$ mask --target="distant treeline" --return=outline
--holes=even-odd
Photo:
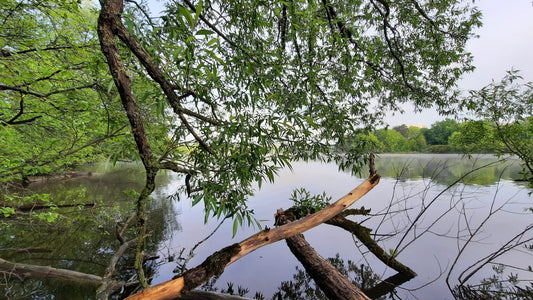
[[[484,120],[467,121],[460,123],[452,119],[447,119],[432,124],[430,128],[422,128],[415,126],[402,125],[391,128],[380,129],[366,135],[357,137],[353,142],[356,143],[363,141],[370,150],[377,153],[398,153],[417,152],[440,153],[497,153],[506,152],[506,146],[499,135],[501,135],[501,128],[496,124],[492,122]],[[531,128],[533,124],[533,118],[530,117],[519,125]],[[522,130],[518,133],[525,135],[524,139],[532,139],[530,130]],[[504,126],[512,127],[515,124],[508,124]]]

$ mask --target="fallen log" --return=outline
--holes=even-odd
[[[51,249],[36,247],[28,247],[26,248],[4,248],[0,249],[1,252],[21,253],[23,254],[40,253],[49,253],[53,251]]]
[[[40,210],[54,208],[59,208],[80,207],[94,207],[98,204],[94,203],[81,203],[75,204],[77,203],[69,204],[45,204],[33,203],[35,204],[30,204],[19,206],[7,206],[13,208],[18,212],[30,212],[36,210]]]
[[[180,276],[171,280],[148,288],[143,291],[126,298],[130,300],[141,299],[173,299],[183,295],[195,288],[213,276],[221,274],[225,267],[242,257],[263,246],[285,239],[312,228],[334,217],[363,196],[375,186],[378,184],[380,176],[371,172],[371,176],[363,182],[356,188],[334,203],[319,211],[297,221],[272,229],[266,229],[238,243],[234,244],[219,251],[210,256],[199,266],[186,272]]]
[[[44,183],[54,182],[59,181],[65,181],[73,179],[91,178],[93,176],[99,176],[103,173],[86,172],[74,171],[70,171],[63,174],[55,175],[33,176],[29,176],[25,177],[25,181],[26,185],[33,185],[31,186],[38,185]]]
[[[7,278],[14,277],[18,279],[54,279],[66,281],[70,281],[99,286],[102,282],[102,277],[96,275],[88,274],[70,270],[53,268],[49,266],[38,266],[11,262],[0,258],[0,274],[3,274]]]
[[[16,279],[20,280],[29,279],[35,279],[42,280],[47,279],[59,280],[67,282],[74,282],[96,286],[98,286],[96,295],[98,299],[108,299],[108,297],[113,291],[126,285],[126,283],[117,281],[112,278],[115,273],[116,265],[126,250],[133,245],[138,239],[134,239],[127,242],[123,243],[110,260],[106,273],[102,277],[97,275],[90,274],[64,269],[60,269],[48,266],[42,266],[11,262],[0,258],[0,274],[6,279]]]
[[[291,251],[304,267],[306,271],[329,299],[348,300],[371,300],[359,288],[352,284],[348,278],[326,260],[319,255],[307,242],[302,234],[298,234],[286,239],[286,243]]]
[[[106,298],[102,297],[104,294],[97,295],[99,299],[106,299],[110,292],[117,287],[124,284],[107,279],[113,274],[116,262],[123,253],[127,247],[131,246],[135,241],[135,239],[124,244],[114,256],[104,277],[63,269],[59,269],[47,266],[38,266],[11,262],[0,258],[0,273],[4,279],[16,279],[20,280],[27,279],[53,279],[92,285],[96,286],[100,285],[99,291],[100,293],[107,288],[108,290],[105,294]],[[232,295],[228,295],[212,292],[194,290],[182,298],[184,300],[247,300],[249,299]]]

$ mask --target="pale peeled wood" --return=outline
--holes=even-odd
[[[316,226],[335,216],[351,205],[378,184],[380,176],[374,173],[357,187],[334,203],[319,211],[297,221],[269,230],[264,230],[246,239],[239,243],[240,251],[236,254],[232,256],[226,266],[246,255],[261,247],[287,238],[303,232]],[[184,276],[150,287],[139,293],[129,296],[126,300],[155,299],[173,299],[179,297],[184,286],[185,279]]]

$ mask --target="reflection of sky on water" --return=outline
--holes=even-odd
[[[506,179],[498,181],[500,173],[505,178],[517,178],[518,165],[510,166],[496,165],[474,174],[467,180],[468,185],[458,185],[447,191],[432,204],[426,217],[421,220],[418,230],[445,211],[450,210],[450,215],[444,219],[427,234],[400,253],[399,260],[417,272],[419,276],[401,288],[416,288],[436,278],[442,269],[448,268],[458,250],[456,239],[442,235],[456,235],[458,224],[464,225],[464,221],[457,213],[461,207],[453,204],[464,203],[469,213],[468,219],[472,224],[482,222],[493,198],[497,205],[509,200],[505,210],[519,213],[499,212],[479,236],[474,248],[467,250],[458,264],[460,271],[512,234],[514,230],[530,224],[531,214],[524,214],[523,208],[533,206],[527,188]],[[394,212],[409,207],[409,217],[413,220],[423,199],[426,204],[450,182],[474,166],[480,166],[490,160],[490,156],[476,156],[472,162],[457,155],[437,155],[415,154],[410,155],[380,155],[376,160],[376,168],[382,176],[380,184],[366,196],[354,204],[354,208],[362,207],[371,208],[374,214],[383,212],[392,200],[395,204],[389,210]],[[161,261],[153,284],[168,280],[172,277],[176,262],[167,262],[168,255],[176,255],[184,248],[184,255],[200,240],[210,234],[220,221],[212,220],[205,225],[202,204],[190,208],[191,200],[182,195],[180,203],[167,198],[183,184],[183,177],[171,172],[162,172],[157,179],[157,188],[150,203],[150,216],[151,240],[156,242]],[[289,170],[281,170],[275,184],[265,184],[249,202],[249,207],[255,210],[257,219],[265,226],[273,227],[275,211],[279,208],[289,208],[291,204],[288,199],[294,189],[304,187],[314,194],[325,192],[334,199],[340,198],[364,180],[351,176],[346,172],[339,172],[335,164],[307,163],[294,163],[294,173]],[[59,198],[73,197],[81,191],[85,191],[87,201],[102,201],[111,206],[118,203],[122,208],[130,206],[130,197],[121,191],[140,188],[144,179],[141,165],[128,163],[112,167],[108,164],[88,166],[86,170],[105,175],[35,186],[36,192],[48,192]],[[226,287],[227,281],[249,288],[251,292],[260,291],[268,298],[275,292],[282,281],[291,280],[298,263],[283,241],[261,248],[229,266],[217,283],[217,287]],[[344,260],[352,260],[358,264],[369,263],[376,273],[384,277],[394,274],[369,254],[362,256],[360,251],[367,252],[364,247],[357,248],[350,234],[331,225],[321,225],[305,233],[307,240],[323,257],[334,257],[338,252]],[[215,251],[246,238],[255,233],[258,229],[245,227],[238,230],[237,236],[232,240],[232,221],[227,219],[218,232],[197,249],[195,257],[189,262],[188,267],[194,267]],[[88,228],[88,232],[96,231],[84,239],[85,246],[73,245],[81,255],[97,260],[105,265],[111,253],[110,249],[119,245],[112,235],[98,242],[99,229]],[[395,228],[400,231],[405,229],[407,217],[400,214],[378,226],[381,217],[352,216],[355,221],[366,220],[362,224],[385,235]],[[415,292],[416,296],[422,299],[451,299],[442,278],[435,283]],[[504,257],[510,263],[520,264],[532,260],[528,255],[514,251]],[[393,249],[400,240],[398,236],[384,241],[382,245],[385,250]],[[439,174],[431,180],[422,178],[424,174]],[[88,248],[82,254],[79,247]],[[492,275],[491,269],[483,275]],[[102,273],[91,269],[90,273]],[[458,272],[453,272],[452,278],[457,276]],[[444,165],[448,167],[444,170],[439,169]],[[405,240],[410,241],[411,234]],[[74,238],[63,238],[70,241]]]
[[[513,230],[530,224],[531,214],[523,214],[523,209],[531,203],[527,188],[504,179],[498,184],[494,175],[515,176],[515,171],[504,167],[496,167],[488,170],[489,175],[481,173],[473,178],[482,178],[481,184],[467,185],[458,185],[446,192],[431,205],[426,216],[420,220],[419,230],[448,209],[450,215],[443,219],[429,232],[409,246],[399,255],[399,260],[416,271],[420,276],[401,287],[416,288],[436,278],[442,270],[447,269],[458,251],[458,242],[453,238],[457,233],[457,224],[465,225],[457,212],[464,205],[472,225],[479,223],[485,216],[493,198],[497,205],[507,201],[506,212],[499,212],[481,233],[475,248],[468,249],[458,264],[461,271],[466,264],[472,263],[492,248],[494,243],[501,243]],[[381,156],[376,163],[376,169],[384,175],[379,185],[352,206],[370,208],[374,214],[386,209],[391,199],[397,203],[390,211],[409,207],[409,217],[413,219],[420,209],[419,205],[423,198],[426,204],[446,187],[438,176],[435,181],[418,179],[424,163],[435,162],[435,157],[447,158],[450,169],[440,173],[449,177],[463,174],[473,163],[459,160],[460,156],[417,155]],[[326,192],[335,199],[341,197],[359,184],[363,180],[338,171],[334,164],[308,163],[295,163],[293,171],[281,170],[275,184],[267,184],[251,199],[249,207],[255,210],[257,219],[267,226],[273,227],[273,215],[277,209],[291,207],[288,199],[293,189],[303,187],[315,194]],[[275,292],[281,281],[290,280],[298,263],[283,241],[260,249],[229,266],[216,285],[224,288],[227,281],[249,288],[251,292],[260,291],[268,298]],[[338,252],[343,259],[355,261],[359,264],[368,262],[380,276],[388,276],[394,274],[368,253],[363,260],[360,251],[367,252],[364,247],[357,248],[350,234],[340,229],[327,225],[321,225],[304,234],[312,246],[324,257],[334,257]],[[185,254],[198,241],[208,235],[220,222],[213,220],[204,225],[204,214],[200,206],[190,208],[190,199],[182,198],[181,202],[173,202],[174,214],[183,227],[182,231],[174,231],[159,245],[162,256],[170,249],[175,253],[186,247]],[[228,220],[208,242],[199,247],[195,256],[187,266],[194,267],[215,251],[235,242],[241,241],[256,232],[255,228],[241,228],[232,241],[232,221]],[[419,298],[452,298],[443,282],[445,276],[434,283],[413,293]],[[379,233],[388,233],[395,228],[402,230],[406,224],[406,216],[401,214],[379,226]],[[153,284],[168,280],[174,275],[172,271],[176,265],[172,262],[162,265],[156,275]],[[406,161],[410,161],[411,178],[393,179],[390,174]],[[525,255],[514,251],[504,257],[510,263],[523,264]],[[172,193],[183,180],[175,177],[163,188],[167,192]],[[383,241],[382,245],[386,250],[394,248],[400,236]],[[374,217],[362,224],[374,229],[378,227],[379,217]],[[489,157],[479,156],[475,165],[481,165]],[[352,220],[361,221],[366,217],[356,216]],[[487,268],[486,276],[493,275],[491,270]],[[405,241],[409,241],[412,235],[408,235]],[[394,188],[396,197],[391,196]]]

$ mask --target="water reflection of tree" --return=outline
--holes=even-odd
[[[324,294],[314,283],[309,275],[303,270],[296,266],[296,274],[293,275],[293,280],[287,281],[283,281],[274,295],[272,299],[305,300],[317,300],[328,299]],[[367,290],[373,287],[381,281],[379,277],[366,265],[358,265],[350,260],[346,262],[337,253],[334,258],[328,258],[327,260],[345,276],[348,277],[353,284],[362,290]],[[381,297],[377,299],[383,299],[386,297]]]
[[[473,184],[488,185],[497,183],[500,178],[507,179],[517,179],[521,178],[520,172],[521,170],[517,160],[511,159],[504,159],[499,163],[489,164],[499,159],[491,155],[486,155],[464,156],[454,154],[434,155],[419,154],[415,156],[413,155],[391,155],[380,155],[376,162],[376,168],[382,176],[386,177],[395,178],[402,181],[413,179],[418,179],[431,178],[434,182],[446,185],[453,184],[456,179],[466,172],[481,165],[485,166],[482,171],[463,178],[461,182],[465,184]]]
[[[123,242],[117,241],[117,230],[121,229],[123,238],[127,240],[132,237],[131,225],[126,226],[132,208],[128,199],[140,186],[143,176],[142,168],[135,164],[120,164],[104,174],[94,175],[88,178],[67,180],[31,186],[20,192],[20,197],[35,194],[50,194],[50,201],[55,204],[66,203],[94,203],[94,206],[75,206],[53,210],[59,215],[55,222],[45,222],[35,217],[39,210],[34,210],[24,214],[20,213],[15,217],[1,219],[0,240],[2,258],[13,262],[49,266],[56,268],[73,270],[87,274],[105,274],[108,263]],[[26,279],[22,281],[9,279],[14,274],[7,274],[0,283],[0,292],[6,299],[45,298],[50,295],[54,295],[60,299],[87,299],[88,295],[94,295],[97,287],[89,284],[54,280],[42,280]],[[163,197],[159,197],[151,202],[149,223],[152,229],[149,238],[151,242],[146,253],[154,253],[159,242],[164,239],[167,232],[180,226],[175,215],[169,216],[172,203]],[[125,282],[133,278],[135,273],[131,268],[134,262],[134,249],[130,247],[116,264],[116,269],[120,270],[113,279]],[[150,277],[158,267],[155,260],[148,259],[145,263],[146,272]],[[168,184],[168,178],[162,176],[158,184]],[[103,165],[88,166],[98,172],[102,169]],[[127,293],[128,286],[124,286]]]
[[[495,266],[494,268],[495,274],[482,280],[479,284],[474,284],[458,285],[453,288],[452,293],[456,299],[467,300],[499,300],[503,299],[516,300],[522,299],[525,300],[532,299],[533,295],[533,283],[529,282],[529,284],[520,286],[520,282],[517,275],[504,275],[504,267]]]
[[[265,298],[263,294],[258,291],[253,294],[253,299],[294,300],[324,300],[328,299],[319,287],[317,287],[312,278],[303,270],[297,266],[295,268],[296,272],[293,276],[292,280],[281,282],[277,292],[274,293],[271,298]],[[363,264],[359,265],[350,260],[343,260],[337,252],[335,257],[326,259],[345,276],[348,277],[353,284],[362,290],[368,290],[380,283],[382,279],[373,272],[369,266]],[[232,282],[226,282],[226,288],[219,288],[215,287],[219,277],[215,276],[201,286],[202,290],[213,292],[218,292],[231,295],[247,296],[251,296],[252,294],[248,288],[236,285]],[[386,299],[384,296],[375,299]]]

